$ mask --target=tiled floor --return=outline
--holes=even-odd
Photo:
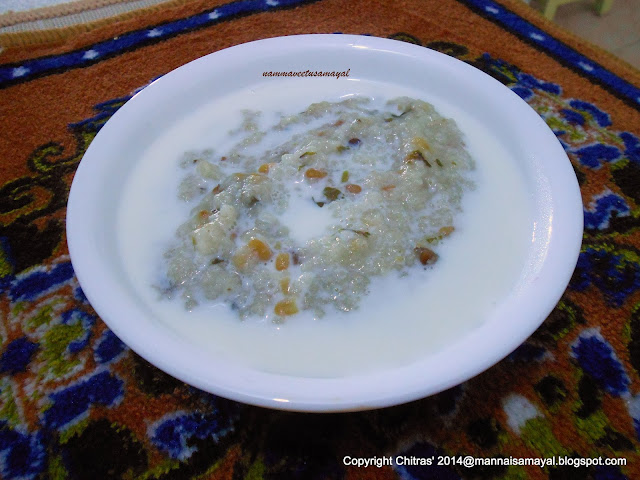
[[[553,21],[562,27],[618,56],[640,70],[640,0],[614,0],[612,9],[606,15],[598,16],[593,9],[593,0],[582,0],[559,6]],[[536,7],[536,2],[531,1],[531,6]]]

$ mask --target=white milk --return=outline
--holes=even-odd
[[[284,212],[278,216],[279,221],[288,228],[291,237],[298,245],[303,245],[310,240],[323,234],[335,221],[329,208],[319,208],[310,198],[314,196],[308,192],[313,189],[313,185],[301,183],[291,190],[288,206]],[[322,199],[322,191],[315,193],[315,198]]]
[[[136,291],[161,322],[197,346],[238,363],[269,372],[310,377],[338,377],[407,364],[428,355],[482,323],[500,301],[508,295],[522,279],[533,232],[531,195],[522,174],[503,146],[476,120],[438,98],[430,98],[420,92],[395,86],[343,79],[323,83],[317,97],[311,98],[306,78],[272,82],[213,101],[186,118],[181,118],[148,148],[125,185],[119,216],[119,246],[124,266]],[[442,115],[454,119],[465,136],[467,147],[477,164],[477,189],[464,195],[462,214],[457,218],[456,231],[438,247],[440,258],[428,275],[420,275],[420,269],[403,279],[394,275],[372,279],[369,295],[362,299],[359,310],[344,314],[329,314],[317,320],[305,312],[292,316],[281,326],[257,319],[242,321],[224,305],[202,305],[191,311],[186,311],[181,300],[163,300],[153,286],[161,275],[163,254],[173,238],[176,228],[187,219],[191,206],[177,199],[177,187],[183,175],[177,165],[184,151],[211,148],[220,155],[234,142],[226,136],[229,130],[238,126],[242,119],[240,109],[247,109],[296,114],[315,101],[345,99],[348,90],[377,99],[407,96],[431,102]],[[303,206],[290,209],[283,221],[291,227],[294,215],[303,216],[299,227],[291,229],[293,238],[302,242],[324,226],[330,219],[307,216]],[[282,109],[283,91],[287,92],[287,107]],[[263,114],[266,122],[276,116]],[[314,215],[324,210],[315,208]]]

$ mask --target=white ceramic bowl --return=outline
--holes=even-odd
[[[347,35],[305,35],[268,39],[237,46],[203,57],[171,72],[138,93],[107,122],[87,150],[74,179],[68,204],[67,221],[68,244],[75,272],[89,301],[105,322],[133,350],[164,371],[201,389],[246,403],[275,408],[304,411],[344,411],[376,408],[402,403],[437,393],[471,378],[504,358],[536,330],[556,305],[571,277],[581,245],[583,213],[579,189],[573,170],[559,142],[538,115],[514,93],[484,73],[464,63],[429,49],[393,40]],[[443,98],[487,126],[507,151],[528,180],[534,208],[535,235],[527,249],[525,282],[499,305],[482,325],[416,362],[401,367],[336,378],[309,378],[268,373],[219,358],[197,347],[154,318],[144,301],[131,287],[117,246],[117,217],[124,181],[143,151],[175,119],[188,114],[205,100],[274,80],[261,75],[265,71],[305,71],[311,67],[317,71],[350,71],[348,87],[358,94],[358,80],[388,83],[423,91],[430,97]],[[345,78],[314,81],[300,78],[300,88],[309,88],[310,99],[329,82],[345,82]]]

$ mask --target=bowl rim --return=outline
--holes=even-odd
[[[134,351],[151,363],[173,376],[203,390],[244,403],[284,410],[315,412],[353,411],[385,407],[408,402],[443,391],[477,375],[507,356],[537,329],[559,301],[573,273],[581,247],[583,227],[583,209],[579,186],[569,160],[558,140],[537,113],[512,91],[485,73],[461,61],[427,48],[395,40],[367,36],[336,34],[312,34],[278,37],[250,42],[215,52],[188,63],[158,79],[139,92],[114,114],[91,143],[77,169],[70,192],[67,211],[67,236],[70,255],[74,270],[86,297],[111,330]],[[95,214],[91,200],[101,173],[109,170],[101,150],[107,148],[115,124],[125,121],[128,115],[177,84],[179,79],[212,65],[222,65],[229,60],[248,59],[256,55],[299,55],[310,49],[318,49],[336,52],[358,49],[381,51],[427,62],[467,77],[514,110],[532,131],[541,148],[553,161],[545,159],[545,166],[552,165],[552,174],[548,174],[551,202],[561,195],[563,202],[553,202],[553,230],[540,274],[526,289],[521,305],[526,321],[499,325],[501,329],[495,338],[503,342],[489,346],[478,343],[478,339],[490,333],[491,321],[430,356],[430,361],[354,377],[321,379],[272,374],[233,365],[225,365],[230,373],[222,383],[219,375],[202,378],[202,373],[189,369],[189,362],[207,361],[197,353],[189,352],[188,343],[157,330],[131,328],[131,312],[140,313],[140,308],[132,299],[113,294],[116,282],[105,271],[106,266],[86,228],[88,215]],[[417,374],[417,367],[440,365],[437,378],[429,382]],[[452,351],[466,351],[471,358],[451,363]],[[172,348],[192,356],[186,360],[162,352]],[[272,385],[291,392],[284,395],[274,394],[264,385]],[[382,388],[379,383],[385,379],[402,389]],[[243,378],[239,384],[229,378],[235,374]]]

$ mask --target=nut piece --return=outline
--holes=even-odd
[[[280,316],[287,316],[296,314],[299,310],[294,299],[287,299],[277,303],[274,308],[274,312]]]
[[[290,262],[289,255],[286,253],[281,253],[276,256],[275,266],[276,270],[281,271],[286,270],[289,266]]]
[[[414,250],[418,257],[422,265],[429,265],[435,263],[438,259],[438,255],[430,249],[425,247],[416,247]]]
[[[203,177],[215,180],[220,180],[223,175],[219,167],[205,160],[200,160],[197,164],[196,169],[198,173]]]
[[[192,242],[199,253],[203,255],[212,255],[218,252],[222,245],[226,237],[226,233],[222,227],[216,222],[208,223],[194,231],[191,236]]]

